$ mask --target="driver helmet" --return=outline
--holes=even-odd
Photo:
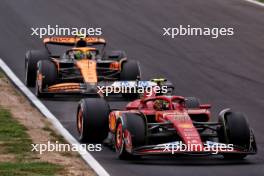
[[[74,54],[74,58],[77,60],[88,59],[92,59],[92,55],[89,51],[85,52],[80,51],[76,51]]]
[[[158,111],[167,110],[169,110],[169,103],[167,101],[163,100],[155,100],[153,106],[154,109]]]

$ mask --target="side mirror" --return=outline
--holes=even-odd
[[[211,105],[209,104],[202,104],[201,106],[200,104],[200,109],[210,109],[211,107]]]

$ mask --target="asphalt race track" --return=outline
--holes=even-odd
[[[37,37],[32,37],[30,28],[57,24],[66,27],[101,27],[103,31],[103,36],[107,39],[110,49],[122,49],[126,51],[130,59],[134,59],[140,61],[144,80],[157,76],[165,76],[175,84],[177,94],[187,96],[197,96],[204,102],[213,104],[212,110],[215,116],[222,109],[228,107],[245,112],[249,119],[250,124],[254,128],[259,150],[258,155],[250,156],[242,161],[230,161],[224,160],[220,157],[211,157],[195,158],[179,156],[161,158],[157,157],[133,161],[119,161],[114,152],[108,148],[104,148],[102,152],[92,153],[95,157],[111,175],[141,176],[176,175],[231,175],[235,176],[250,175],[264,175],[264,79],[264,8],[239,0],[146,0],[135,0],[131,1],[117,0],[113,1],[105,0],[56,0],[1,0],[0,9],[0,56],[23,81],[24,79],[24,55],[27,50],[41,47],[41,40]],[[162,37],[163,32],[162,27],[172,27],[179,24],[186,25],[195,25],[205,27],[234,27],[235,35],[231,37],[223,37],[216,39],[201,37],[178,37],[174,39]],[[47,106],[59,119],[62,123],[72,134],[76,136],[75,121],[75,113],[78,100],[58,99],[54,101],[43,101]],[[118,101],[111,101],[111,107],[121,107],[125,103]]]

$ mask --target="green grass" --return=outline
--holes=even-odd
[[[34,162],[16,163],[6,162],[4,163],[0,163],[0,175],[3,176],[14,176],[12,175],[21,176],[50,176],[54,175],[61,170],[61,166],[56,165],[45,162]]]
[[[12,117],[10,112],[4,108],[0,107],[0,144],[1,152],[5,154],[12,154],[16,158],[14,162],[0,162],[0,176],[11,176],[15,175],[22,176],[31,176],[54,175],[63,168],[61,166],[49,163],[43,162],[31,161],[34,160],[34,153],[31,152],[32,146],[31,147],[32,141],[27,133],[27,129]]]
[[[32,141],[26,132],[26,128],[22,125],[18,123],[15,119],[12,118],[10,112],[0,107],[0,140],[1,142],[0,146],[4,147],[4,148],[8,153],[15,154],[18,160],[22,160],[31,154],[31,145]]]
[[[263,2],[264,4],[264,0],[258,0],[259,2]]]

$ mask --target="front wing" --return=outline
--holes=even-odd
[[[113,94],[118,94],[113,90],[122,90],[122,87],[144,87],[144,88],[148,87],[152,87],[158,85],[154,82],[150,81],[101,81],[103,82],[93,83],[95,84],[89,83],[62,83],[53,85],[46,88],[41,91],[41,93],[54,94],[75,94],[92,95],[103,96]],[[123,94],[125,92],[119,92],[119,94]]]
[[[135,148],[131,151],[129,152],[135,155],[172,155],[176,154],[197,155],[214,155],[212,154],[220,155],[225,153],[248,154],[255,154],[257,153],[256,149],[252,148],[250,149],[246,149],[242,147],[233,145],[227,144],[219,143],[210,141],[206,141],[201,147],[191,147],[190,143],[188,148],[180,148],[180,145],[181,141],[175,141],[177,142],[173,142],[155,145],[148,145]],[[222,147],[225,146],[227,147]]]

